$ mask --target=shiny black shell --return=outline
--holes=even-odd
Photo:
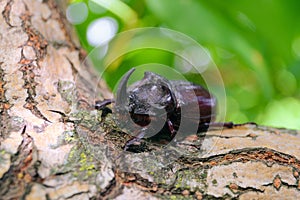
[[[201,86],[185,81],[168,80],[157,74],[150,72],[145,72],[145,75],[143,79],[137,82],[128,88],[127,92],[129,99],[127,108],[132,120],[141,127],[147,126],[151,121],[160,120],[165,120],[159,115],[163,109],[167,114],[167,120],[159,135],[169,135],[172,139],[181,125],[182,118],[186,119],[191,125],[198,126],[198,132],[207,130],[209,123],[215,120],[216,110],[216,99],[205,89]],[[195,112],[200,112],[196,116]]]

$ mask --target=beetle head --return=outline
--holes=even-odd
[[[126,87],[128,79],[134,70],[133,68],[124,76],[120,84],[117,96],[117,100],[123,105],[123,110],[125,108],[130,114],[141,115],[156,116],[160,113],[170,112],[175,109],[176,105],[176,100],[174,95],[171,90],[171,86],[169,81],[161,76],[151,72],[145,72],[144,76],[142,80],[138,81],[128,88],[128,92]]]
[[[134,114],[138,114],[154,116],[159,115],[160,111],[163,112],[169,112],[175,108],[175,99],[173,94],[170,88],[170,84],[168,80],[154,73],[150,72],[145,72],[144,78],[140,81],[136,82],[129,90],[129,112]]]

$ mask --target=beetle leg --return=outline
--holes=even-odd
[[[106,107],[108,105],[115,102],[115,100],[113,99],[105,99],[102,101],[99,100],[95,101],[95,109],[103,111],[102,112],[101,117],[102,119],[106,117],[108,115],[106,114],[112,113],[112,110],[110,108]]]
[[[220,128],[224,127],[229,128],[233,128],[234,124],[233,122],[223,122],[225,123],[219,122],[213,122],[211,123],[205,123],[204,125],[208,127]]]
[[[233,128],[234,124],[233,122],[226,122],[222,124],[224,125],[222,126],[229,128]]]
[[[99,100],[95,101],[95,109],[100,110],[102,110],[108,105],[115,102],[115,100],[113,99],[106,99],[102,100],[103,101]]]
[[[175,136],[176,132],[174,128],[173,124],[168,118],[167,122],[169,129],[171,133],[171,137]]]
[[[135,142],[139,142],[145,135],[146,132],[145,131],[141,131],[138,135],[131,139],[127,141],[124,147],[124,151],[128,151],[126,150],[128,149],[130,145],[134,144]]]

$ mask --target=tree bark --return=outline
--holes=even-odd
[[[259,126],[252,124],[237,125],[230,129],[218,130],[211,130],[204,135],[190,136],[183,141],[165,149],[143,141],[149,150],[139,153],[127,153],[121,149],[130,136],[120,131],[116,126],[112,114],[102,119],[101,112],[93,110],[94,98],[109,98],[111,94],[104,83],[97,80],[96,74],[84,60],[86,54],[81,48],[74,33],[54,0],[43,1],[27,0],[1,0],[0,5],[1,14],[0,19],[0,128],[0,199],[123,199],[127,198],[136,199],[178,198],[195,199],[229,199],[233,198],[248,199],[273,199],[300,198],[300,132],[296,131]]]

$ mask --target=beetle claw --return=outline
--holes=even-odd
[[[138,134],[138,135],[131,139],[127,141],[124,147],[124,151],[128,151],[126,150],[128,149],[130,145],[134,144],[136,142],[142,141],[140,140],[145,136],[146,132],[143,131]]]
[[[168,119],[167,122],[169,129],[171,133],[171,137],[174,137],[176,133],[176,130],[175,130],[172,122],[170,122],[172,121]]]

